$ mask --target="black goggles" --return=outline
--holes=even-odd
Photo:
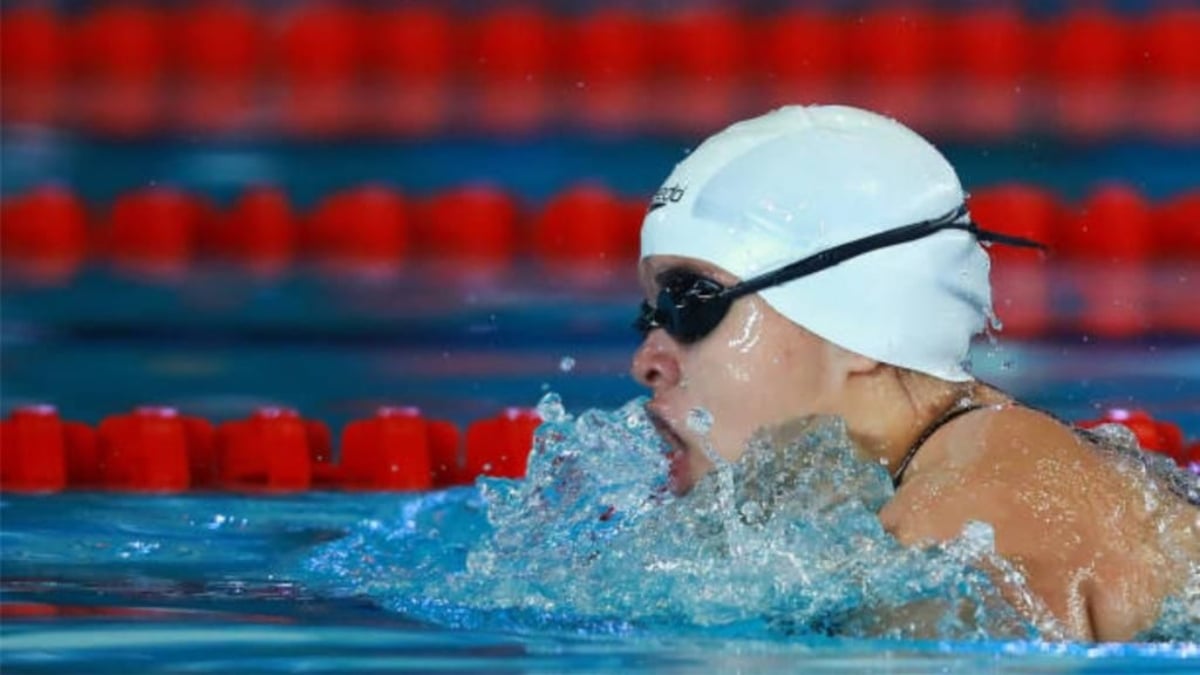
[[[682,269],[670,271],[663,277],[656,305],[644,301],[633,327],[644,337],[655,328],[661,328],[678,341],[685,344],[697,342],[713,331],[721,323],[735,299],[825,270],[853,258],[875,250],[914,241],[944,230],[954,229],[969,232],[979,241],[1045,250],[1044,244],[1029,239],[981,229],[974,221],[961,219],[967,214],[967,207],[963,205],[938,218],[900,227],[871,235],[824,250],[778,269],[728,287],[692,271]]]

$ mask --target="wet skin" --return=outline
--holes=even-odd
[[[1022,601],[1019,589],[998,580],[1017,608],[1049,628],[1049,634],[1074,639],[1127,640],[1155,623],[1163,597],[1177,593],[1187,576],[1189,563],[1200,566],[1200,511],[1178,498],[1147,500],[1151,479],[1108,458],[1053,418],[1015,403],[1002,393],[979,382],[953,383],[889,366],[833,345],[781,316],[756,295],[736,301],[721,324],[703,340],[684,346],[660,329],[651,331],[633,357],[632,374],[652,391],[648,411],[673,451],[673,481],[676,492],[685,492],[714,466],[710,456],[736,462],[753,433],[811,414],[841,415],[865,458],[895,469],[924,428],[963,397],[988,406],[947,423],[923,444],[894,497],[878,514],[885,527],[903,543],[917,545],[952,539],[971,521],[988,522],[995,530],[997,552],[1015,564],[1035,597],[1032,603]],[[682,267],[728,285],[737,281],[728,272],[698,260],[654,255],[642,261],[638,274],[646,299],[654,302],[663,274]],[[713,420],[708,430],[688,424],[690,411],[705,410]]]

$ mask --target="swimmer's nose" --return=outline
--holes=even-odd
[[[660,330],[654,330],[649,334],[635,353],[632,360],[631,374],[641,384],[653,390],[671,387],[680,381],[680,365],[671,340]]]

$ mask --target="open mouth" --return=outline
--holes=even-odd
[[[652,409],[647,408],[648,415],[656,430],[669,447],[667,458],[669,462],[669,487],[672,492],[678,495],[686,493],[690,486],[690,469],[687,443],[661,415]]]

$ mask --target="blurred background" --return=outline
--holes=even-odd
[[[144,404],[167,405],[214,420],[243,417],[262,405],[283,405],[337,426],[386,404],[417,405],[429,414],[463,423],[558,390],[571,408],[616,405],[639,392],[626,370],[637,339],[630,326],[639,297],[634,276],[640,219],[649,196],[678,160],[706,136],[736,120],[788,103],[850,102],[892,115],[936,142],[958,169],[982,224],[1049,242],[1053,253],[995,252],[996,308],[1006,327],[973,356],[978,374],[1072,420],[1097,416],[1099,407],[1142,407],[1200,437],[1200,5],[1181,1],[896,2],[860,0],[719,2],[659,1],[400,2],[5,0],[0,5],[0,176],[3,270],[0,310],[0,409],[51,402],[68,418],[90,422]]]

